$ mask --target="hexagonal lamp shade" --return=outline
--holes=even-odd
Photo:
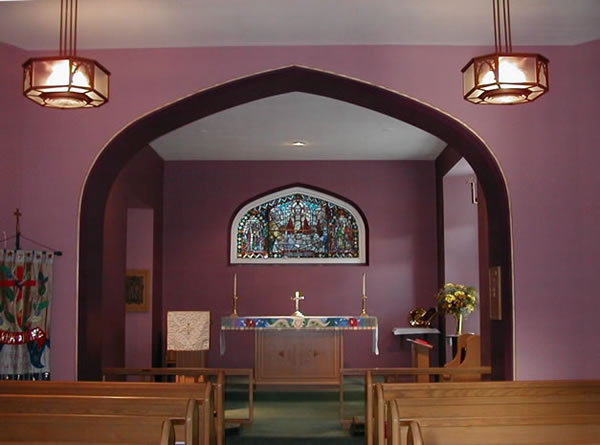
[[[78,57],[56,56],[44,58],[32,58],[23,63],[24,73],[24,95],[28,98],[42,106],[62,109],[99,107],[108,101],[109,93],[109,82],[110,72],[95,60]]]
[[[495,53],[473,58],[462,70],[463,76],[464,98],[469,101],[476,104],[518,104],[530,102],[548,91],[548,59],[538,54]]]
[[[528,103],[536,99],[548,91],[548,59],[538,54],[528,53],[512,53],[512,45],[510,11],[510,0],[492,0],[493,10],[495,52],[474,58],[462,69],[463,77],[463,93],[466,100],[476,104],[493,104],[502,105]]]
[[[59,55],[47,57],[31,58],[23,64],[24,72],[23,91],[25,96],[41,106],[66,109],[99,107],[108,101],[109,93],[109,82],[110,74],[108,70],[94,60],[77,56],[78,0],[60,0]]]

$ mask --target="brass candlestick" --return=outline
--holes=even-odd
[[[238,317],[237,308],[237,302],[238,298],[237,293],[237,273],[235,273],[233,279],[233,305],[231,317]]]
[[[362,301],[362,305],[361,310],[360,317],[367,317],[368,315],[366,311],[366,302],[367,296],[363,294],[361,297]]]
[[[300,317],[304,317],[304,315],[299,309],[299,302],[305,298],[304,296],[300,295],[300,294],[299,290],[295,292],[295,297],[292,297],[291,300],[296,302],[295,303],[295,310],[292,316]]]
[[[367,317],[368,315],[366,311],[366,301],[367,297],[366,292],[366,273],[362,273],[362,295],[361,297],[362,301],[360,317]]]
[[[230,316],[231,317],[238,317],[237,308],[237,301],[239,297],[237,295],[233,295],[232,300],[233,298],[233,303],[232,312]]]

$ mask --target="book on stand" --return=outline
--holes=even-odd
[[[430,343],[422,339],[416,338],[414,339],[410,338],[406,338],[406,341],[417,344],[418,345],[423,346],[430,349],[433,349],[433,345]]]

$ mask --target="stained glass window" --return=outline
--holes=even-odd
[[[232,230],[232,262],[287,262],[340,263],[344,262],[359,263],[364,262],[364,224],[358,212],[350,204],[322,193],[298,187],[269,195],[244,206],[234,219]]]

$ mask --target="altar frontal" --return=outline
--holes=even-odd
[[[379,355],[378,344],[378,326],[377,317],[365,315],[355,316],[306,316],[300,311],[299,303],[305,298],[297,291],[291,300],[295,302],[295,311],[290,316],[238,316],[236,304],[231,316],[221,318],[220,343],[221,356],[226,352],[225,332],[255,330],[255,375],[257,384],[337,384],[339,380],[339,373],[343,363],[343,332],[357,330],[373,331],[372,352]],[[363,298],[363,312],[366,313]]]

